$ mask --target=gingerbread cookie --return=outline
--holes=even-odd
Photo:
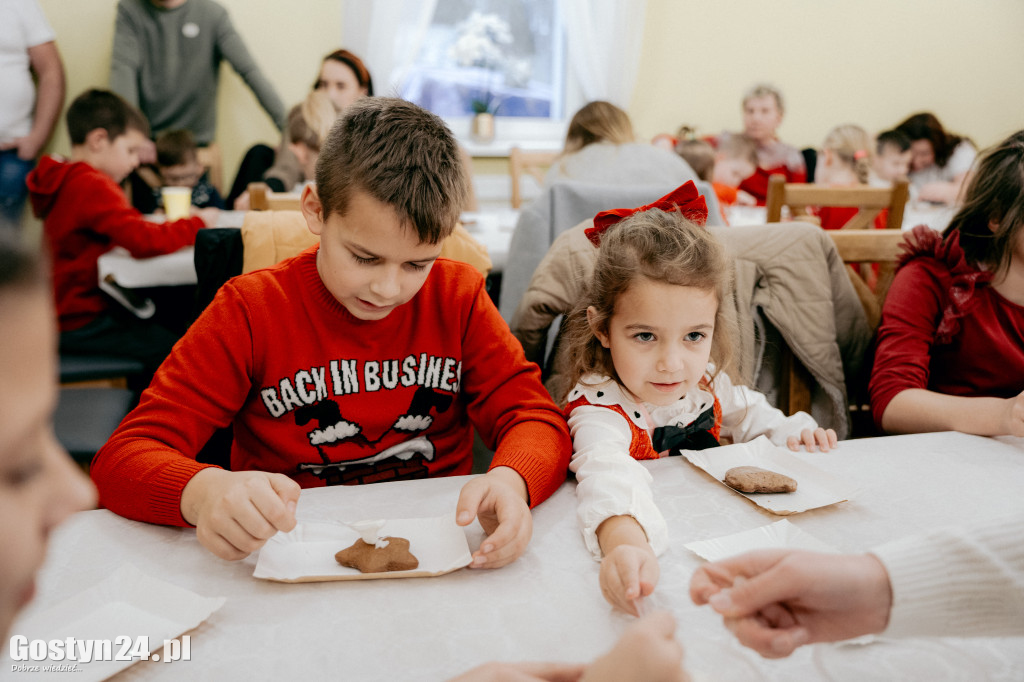
[[[336,553],[335,558],[338,563],[347,567],[355,568],[364,573],[373,573],[412,570],[419,566],[418,560],[409,550],[410,543],[407,539],[398,537],[387,537],[380,540],[375,544],[366,542],[362,539],[357,539],[353,545]]]
[[[732,468],[727,471],[723,480],[728,486],[740,492],[747,493],[785,493],[797,491],[797,483],[794,479],[779,473],[752,466],[742,466]]]

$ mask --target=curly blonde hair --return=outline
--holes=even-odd
[[[610,351],[601,344],[588,321],[587,309],[593,307],[592,323],[598,329],[606,333],[618,298],[639,278],[714,292],[718,303],[710,359],[715,368],[709,379],[712,385],[718,373],[731,371],[734,359],[734,322],[726,315],[723,303],[732,288],[732,269],[724,247],[703,227],[674,212],[651,209],[633,215],[610,228],[603,234],[599,254],[591,277],[566,320],[563,342],[569,350],[569,368],[563,384],[555,392],[562,402],[570,389],[586,375],[592,373],[611,377],[621,384],[612,362]]]

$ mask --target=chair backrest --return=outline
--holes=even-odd
[[[221,152],[219,146],[216,142],[211,142],[208,146],[198,148],[197,153],[197,160],[206,170],[208,174],[208,178],[211,184],[219,193],[223,194],[223,165]]]
[[[538,187],[543,186],[546,172],[558,157],[559,152],[545,151],[526,151],[514,146],[509,152],[509,169],[511,184],[511,204],[513,208],[519,208],[522,203],[522,177],[525,173],[535,179]]]
[[[301,195],[291,192],[273,192],[266,183],[257,182],[248,184],[250,210],[257,211],[273,210],[280,211],[299,211],[301,207]]]
[[[841,229],[861,229],[870,228],[876,216],[884,209],[888,209],[886,228],[898,230],[902,228],[903,214],[909,195],[909,186],[906,179],[898,180],[891,188],[865,186],[855,187],[826,187],[803,183],[786,183],[783,175],[771,175],[766,202],[767,223],[779,222],[784,204],[799,213],[809,206],[854,207],[861,209]]]
[[[841,259],[850,266],[850,277],[865,309],[869,325],[874,330],[880,319],[881,308],[893,279],[903,240],[903,231],[889,230],[831,230],[827,232],[834,242]],[[873,278],[874,273],[872,264],[878,264],[877,276]],[[870,279],[875,279],[873,287],[868,284]]]

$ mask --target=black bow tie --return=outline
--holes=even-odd
[[[652,444],[655,452],[670,451],[670,455],[678,455],[680,449],[693,450],[700,450],[720,446],[719,441],[709,432],[716,425],[713,405],[703,412],[692,422],[684,427],[669,425],[655,428],[652,438]]]

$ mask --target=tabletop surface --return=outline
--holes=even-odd
[[[97,583],[124,564],[204,596],[228,598],[224,606],[191,633],[191,661],[170,664],[140,663],[124,671],[117,679],[243,679],[440,680],[489,660],[589,661],[608,649],[633,618],[612,610],[598,591],[598,565],[586,551],[576,523],[574,483],[568,482],[534,512],[534,535],[526,554],[501,570],[462,570],[438,578],[290,584],[253,579],[255,556],[233,563],[217,559],[198,546],[194,530],[154,526],[123,519],[105,510],[79,513],[55,534],[33,609],[45,609]],[[695,607],[688,598],[688,579],[702,560],[682,546],[689,541],[713,538],[773,523],[779,519],[726,488],[679,457],[649,462],[656,500],[668,520],[671,547],[661,559],[661,579],[650,605],[675,613],[689,669],[697,680],[891,680],[895,679],[1024,680],[1024,642],[1020,639],[879,640],[869,644],[822,644],[802,648],[786,660],[768,661],[739,645],[709,609]],[[850,484],[849,502],[786,517],[801,529],[845,552],[859,552],[883,542],[948,524],[999,518],[1019,509],[1024,476],[1024,439],[988,439],[954,432],[846,441],[832,453],[805,453],[800,456]],[[297,513],[300,520],[425,517],[453,513],[459,489],[468,476],[434,480],[303,490]],[[474,525],[469,532],[470,546],[476,548],[483,533]]]

